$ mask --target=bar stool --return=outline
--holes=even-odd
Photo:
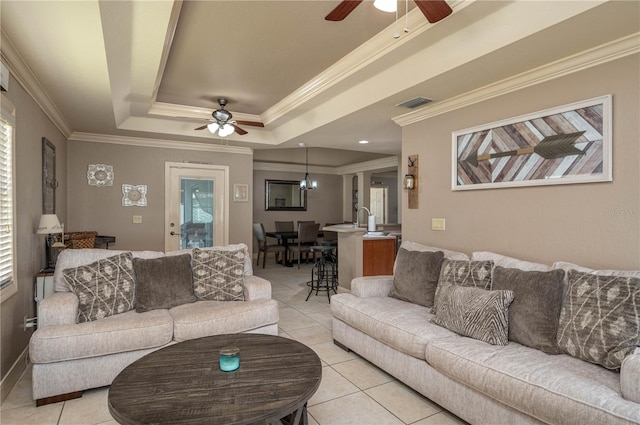
[[[320,254],[320,259],[313,265],[311,272],[311,281],[307,282],[307,285],[310,286],[310,291],[305,301],[307,301],[314,290],[315,290],[317,296],[319,291],[326,291],[330,303],[330,291],[332,290],[337,294],[338,279],[337,258],[333,252],[334,247],[328,246],[311,246],[309,251]]]

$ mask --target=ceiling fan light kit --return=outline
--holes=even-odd
[[[397,10],[397,0],[375,0],[373,4],[375,8],[384,12],[396,12]]]
[[[253,121],[232,121],[233,116],[232,113],[223,108],[228,104],[228,100],[224,98],[219,98],[218,101],[220,108],[212,112],[213,121],[197,128],[194,130],[200,130],[207,128],[214,136],[216,133],[221,137],[225,137],[229,136],[235,132],[240,135],[244,135],[248,132],[236,125],[239,124],[260,127],[264,127],[264,123]]]

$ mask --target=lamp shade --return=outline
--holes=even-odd
[[[36,234],[53,234],[62,233],[63,229],[60,223],[56,214],[43,214],[40,219],[37,229]]]

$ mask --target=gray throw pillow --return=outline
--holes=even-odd
[[[608,369],[620,369],[623,359],[640,346],[640,323],[638,319],[638,311],[640,311],[640,278],[598,275],[570,270],[567,288],[561,310],[557,339],[557,344],[562,351],[574,357],[601,365]]]
[[[136,312],[144,312],[157,309],[169,309],[176,306],[197,301],[193,291],[191,260],[190,253],[181,255],[171,256],[150,259],[134,258],[133,262],[136,278]]]
[[[62,270],[63,277],[69,288],[79,298],[78,317],[78,323],[93,321],[131,310],[135,307],[135,278],[132,261],[132,255],[129,251],[114,256],[99,260],[90,264]]]
[[[481,261],[451,260],[445,258],[442,264],[438,284],[435,295],[434,306],[431,313],[436,314],[439,294],[441,286],[448,285],[467,287],[474,287],[479,289],[490,290],[492,287],[492,269],[494,264],[492,260]]]
[[[436,300],[437,312],[431,321],[456,333],[486,342],[493,345],[508,345],[508,309],[514,297],[513,291],[504,290],[491,291],[470,287],[457,286],[446,283],[441,289],[439,298]]]
[[[201,250],[194,247],[192,264],[195,296],[200,300],[235,301],[244,301],[244,272],[245,250],[241,249],[231,251]]]
[[[444,256],[443,252],[413,251],[409,251],[400,247],[396,261],[396,269],[394,275],[392,288],[388,296],[428,307],[433,306],[435,294],[441,267]]]
[[[492,290],[510,290],[514,292],[514,299],[509,308],[509,340],[537,349],[549,354],[556,354],[560,352],[556,344],[556,339],[559,315],[562,302],[564,271],[559,269],[546,272],[538,271],[524,271],[519,269],[507,268],[496,266],[493,271]]]

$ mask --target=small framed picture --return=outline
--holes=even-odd
[[[234,202],[248,202],[249,189],[249,185],[247,184],[234,184],[233,189],[233,198]]]

